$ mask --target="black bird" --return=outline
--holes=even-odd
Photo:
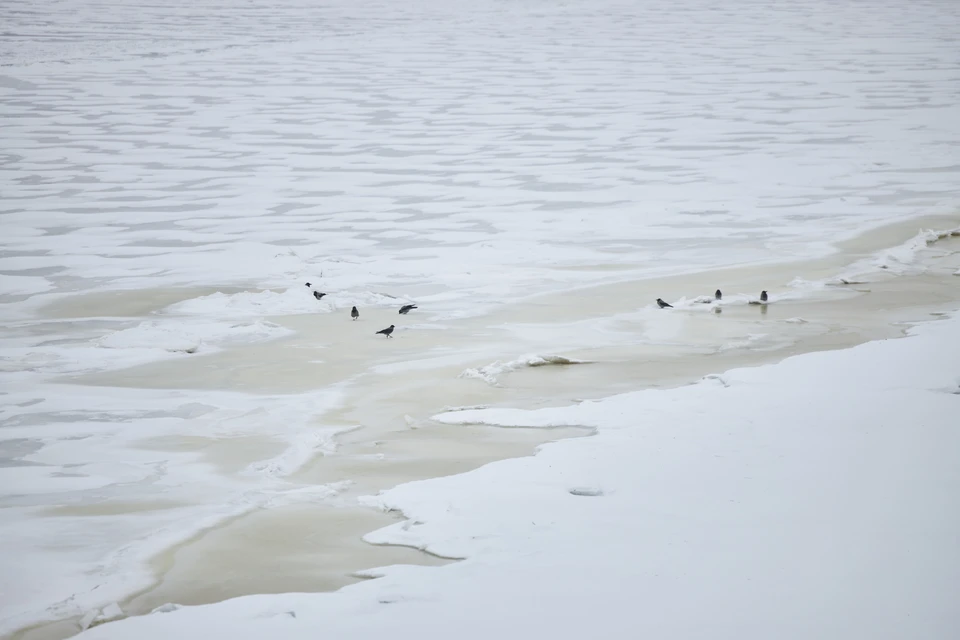
[[[319,300],[327,294],[316,291],[313,291],[313,294],[316,299]]]
[[[359,317],[359,313],[357,307],[353,305],[351,312],[351,316],[353,320],[355,320]]]
[[[394,325],[390,325],[389,327],[379,331],[375,333],[378,334],[382,334],[388,337],[389,338],[394,330]]]
[[[760,297],[760,301],[762,302],[766,302],[768,301],[768,297],[767,290],[766,292],[765,290],[761,292]]]
[[[312,286],[310,282],[306,282],[305,285],[305,286],[310,287]]]
[[[722,293],[720,289],[717,289],[715,293],[715,299],[717,300],[721,300],[722,298]]]
[[[658,305],[661,309],[664,308],[673,308],[672,305],[668,304],[661,299],[659,297],[656,301]]]
[[[403,305],[399,311],[399,314],[403,314],[405,315],[411,310],[419,308],[415,305]]]

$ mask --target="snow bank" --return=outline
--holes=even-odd
[[[960,236],[960,226],[945,230],[921,230],[911,239],[897,246],[879,251],[867,258],[856,262],[846,269],[841,276],[827,281],[827,284],[865,284],[863,279],[879,270],[899,275],[914,272],[923,269],[919,263],[923,253],[935,246],[938,241],[953,237]]]
[[[899,272],[914,265],[919,254],[933,245],[938,241],[953,236],[960,236],[960,226],[952,229],[943,231],[927,230],[922,230],[912,239],[896,247],[882,251],[873,259],[873,264],[882,269],[893,269]]]
[[[511,361],[506,362],[496,361],[490,364],[476,368],[468,368],[457,377],[462,378],[473,378],[482,380],[492,386],[500,386],[499,377],[512,371],[527,367],[535,367],[557,365],[562,366],[566,365],[587,364],[588,361],[567,358],[563,356],[553,355],[534,355],[523,356]]]
[[[636,392],[571,406],[530,411],[495,409],[464,410],[438,415],[436,420],[534,427],[576,424],[596,427],[596,436],[544,445],[537,456],[498,462],[459,476],[405,484],[366,501],[384,509],[401,510],[409,519],[368,535],[370,543],[407,545],[466,560],[442,568],[388,567],[366,572],[381,577],[331,594],[262,595],[105,624],[79,636],[85,640],[229,637],[244,640],[275,636],[295,640],[317,637],[384,638],[399,629],[415,629],[418,638],[554,637],[763,638],[949,638],[960,630],[954,595],[960,591],[960,558],[955,551],[960,524],[954,489],[960,485],[959,374],[960,314],[947,319],[914,327],[906,339],[872,342],[848,350],[801,355],[771,366],[733,370],[687,387]]]

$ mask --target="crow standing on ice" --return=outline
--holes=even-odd
[[[313,291],[313,296],[318,300],[320,300],[327,294],[316,291]]]
[[[415,305],[403,305],[399,311],[399,314],[403,314],[405,315],[411,310],[419,308]]]
[[[388,337],[389,338],[394,330],[394,325],[390,325],[389,327],[379,331],[375,333],[378,334],[382,334]]]
[[[766,290],[765,290],[761,292],[760,297],[760,301],[763,302],[767,302],[768,300],[768,295]]]
[[[657,298],[656,302],[661,309],[664,308],[674,308],[669,304],[665,302],[661,299]]]
[[[720,289],[717,289],[715,293],[715,299],[717,300],[721,300],[722,298],[722,293]]]
[[[359,313],[357,307],[353,306],[351,310],[351,316],[353,320],[355,320],[359,317]]]

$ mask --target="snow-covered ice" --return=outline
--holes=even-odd
[[[698,303],[714,289],[660,292],[611,311],[588,308],[567,323],[536,312],[537,296],[564,295],[575,309],[585,288],[737,267],[772,276],[775,265],[827,256],[859,234],[896,221],[898,232],[844,267],[773,283],[770,308],[859,295],[844,283],[917,275],[957,225],[960,134],[957,40],[960,4],[944,0],[916,3],[755,2],[578,0],[513,2],[252,0],[239,6],[192,1],[64,0],[53,4],[7,3],[0,7],[5,36],[0,41],[0,301],[4,331],[0,339],[0,538],[0,635],[43,620],[74,618],[107,634],[127,595],[150,584],[149,557],[233,516],[289,500],[330,502],[343,485],[301,485],[294,477],[313,456],[335,454],[336,436],[364,421],[340,406],[361,380],[414,381],[443,370],[466,394],[400,410],[406,424],[418,424],[445,405],[486,405],[543,357],[590,349],[702,347],[709,354],[784,347],[776,329],[689,336],[689,328],[710,315],[742,312],[760,291],[726,289],[723,302]],[[585,465],[533,509],[549,509],[556,526],[580,512],[641,498]],[[352,589],[413,610],[436,599],[431,582],[481,565],[468,563],[431,572],[394,567],[383,581]],[[319,326],[312,349],[329,347],[354,369],[312,355],[315,369],[265,365],[272,348]],[[398,323],[397,340],[343,347],[338,321],[354,303],[362,308],[357,330],[389,314]],[[503,539],[503,563],[540,552],[511,546],[525,520],[488,535],[496,519],[472,503],[457,512],[472,519],[478,546]],[[219,388],[211,358],[229,353],[237,372],[275,378],[282,393]],[[476,556],[467,538],[422,535],[444,526],[424,497],[429,523],[381,534]],[[152,363],[213,380],[202,388],[160,376],[120,379]],[[499,408],[442,414],[437,421],[537,418]],[[513,465],[541,465],[544,456],[478,471],[509,485]],[[616,432],[547,449],[588,454]],[[299,608],[261,624],[305,625],[310,615]],[[528,317],[478,322],[513,305],[528,305]],[[581,427],[594,402],[556,414]],[[207,616],[174,606],[146,620]],[[710,545],[694,535],[676,548],[703,552]],[[535,369],[539,373],[599,370],[592,365]],[[677,303],[669,315],[652,306],[656,294]],[[519,491],[502,495],[503,506],[536,497]],[[397,321],[395,307],[408,302],[421,308]],[[648,593],[650,606],[671,594],[671,585]],[[782,323],[814,317],[795,305]],[[696,498],[694,487],[680,483],[677,498]],[[731,385],[724,392],[749,394],[757,385]],[[543,601],[564,584],[551,575]],[[933,230],[921,216],[951,217]],[[328,295],[314,300],[304,282]],[[721,524],[729,513],[705,510]],[[388,494],[399,500],[419,485]],[[340,595],[303,602],[341,602]]]
[[[275,324],[258,319],[253,321],[225,323],[204,322],[190,323],[172,323],[166,327],[163,322],[153,321],[145,321],[134,327],[113,332],[98,340],[97,344],[102,347],[118,349],[139,348],[154,348],[177,352],[196,353],[205,342],[221,343],[241,339],[249,342],[252,339],[268,340],[292,333]]]
[[[421,0],[388,7],[369,2],[254,2],[235,12],[182,0],[149,7],[125,0],[100,3],[66,0],[53,11],[3,11],[4,24],[13,35],[0,50],[4,62],[4,230],[0,268],[8,276],[46,279],[3,284],[16,291],[209,283],[278,287],[310,279],[338,291],[388,285],[393,289],[429,285],[435,293],[470,290],[472,300],[495,301],[570,284],[797,257],[828,251],[836,239],[891,219],[953,210],[957,178],[956,71],[956,6],[949,2],[870,8],[809,0],[776,7],[748,4],[718,9],[707,0],[626,4],[613,0],[512,5]]]
[[[681,638],[851,638],[952,638],[960,628],[955,595],[960,591],[959,518],[954,492],[960,482],[958,414],[960,401],[956,363],[960,361],[960,312],[951,317],[912,328],[908,338],[868,343],[849,350],[802,355],[771,366],[730,371],[692,386],[637,392],[565,407],[534,410],[477,409],[437,415],[445,423],[540,427],[581,424],[597,428],[595,436],[545,445],[535,457],[501,461],[462,475],[401,485],[368,501],[382,508],[402,511],[407,520],[366,536],[372,543],[408,545],[465,561],[441,568],[387,567],[367,572],[382,578],[330,594],[255,596],[122,621],[83,633],[83,640],[198,638],[216,634],[244,640],[279,635],[292,640],[327,636],[377,639],[407,628],[421,638],[553,637],[558,638],[637,636]]]

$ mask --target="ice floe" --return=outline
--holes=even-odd
[[[588,361],[569,358],[557,355],[539,355],[533,354],[520,357],[507,362],[497,361],[490,364],[475,368],[469,368],[460,373],[459,377],[478,379],[483,381],[492,386],[500,386],[500,378],[507,373],[523,368],[527,368],[547,366],[561,366],[583,364],[588,364]]]

